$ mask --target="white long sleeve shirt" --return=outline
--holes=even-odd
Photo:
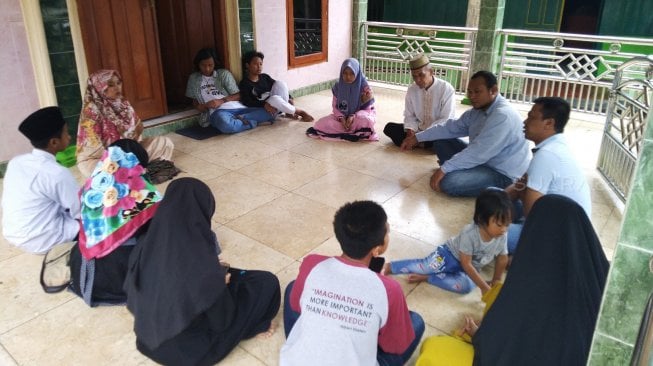
[[[445,81],[434,77],[434,83],[427,89],[422,89],[414,83],[408,88],[405,99],[404,118],[404,129],[409,129],[416,132],[423,131],[434,125],[444,122],[455,117],[455,91],[452,85]]]
[[[80,216],[80,200],[78,195],[79,187],[71,172],[57,163],[54,156],[45,150],[35,149],[31,153],[18,156],[14,158],[9,162],[4,179],[2,197],[2,224],[4,237],[12,244],[28,252],[39,254],[47,252],[52,246],[73,240],[78,234],[80,225],[77,220]]]

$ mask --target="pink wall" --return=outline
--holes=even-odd
[[[264,72],[270,74],[273,78],[283,80],[288,84],[289,89],[295,89],[330,80],[337,79],[342,61],[351,56],[352,0],[329,0],[328,49],[328,62],[288,70],[287,45],[286,10],[286,0],[253,0],[254,9],[255,35],[258,50],[264,53],[265,57],[264,64]]]
[[[26,138],[18,132],[17,127],[24,118],[39,107],[38,96],[36,90],[34,75],[31,64],[26,32],[24,24],[19,0],[1,0],[0,5],[0,71],[0,99],[2,108],[0,112],[0,162],[6,161],[17,155],[31,150],[31,146]]]

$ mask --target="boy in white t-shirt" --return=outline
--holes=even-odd
[[[425,328],[421,315],[409,311],[400,285],[394,280],[369,269],[371,259],[385,253],[388,246],[388,227],[386,213],[380,205],[371,201],[358,201],[344,205],[339,209],[334,218],[334,230],[343,252],[341,256],[331,257],[313,254],[306,256],[301,265],[297,279],[289,284],[286,290],[284,310],[284,323],[287,340],[280,353],[280,365],[305,365],[318,363],[325,365],[402,365],[409,359],[420,340]]]

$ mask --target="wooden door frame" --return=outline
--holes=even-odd
[[[321,15],[322,43],[321,52],[300,56],[295,56],[294,19],[294,11],[293,0],[286,0],[287,43],[288,63],[289,67],[292,68],[311,65],[328,61],[328,0],[321,0]]]
[[[225,0],[217,0],[217,6],[213,6],[214,31],[217,51],[222,55],[223,60],[221,60],[225,68],[231,70],[231,61],[228,56],[229,52],[228,38],[227,33],[228,33],[226,21],[227,10],[226,7]]]

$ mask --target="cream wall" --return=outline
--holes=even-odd
[[[39,108],[39,99],[32,66],[26,28],[19,0],[0,0],[0,56],[0,131],[0,162],[6,161],[17,155],[31,150],[31,146],[26,138],[18,132],[17,128],[21,121],[32,112]]]
[[[329,16],[328,33],[328,61],[310,66],[288,69],[286,14],[286,0],[253,0],[253,6],[255,29],[255,34],[257,49],[265,54],[264,67],[264,72],[276,79],[284,80],[288,85],[290,89],[296,89],[330,80],[337,79],[340,71],[340,66],[344,59],[351,57],[352,0],[329,0],[328,12]]]

